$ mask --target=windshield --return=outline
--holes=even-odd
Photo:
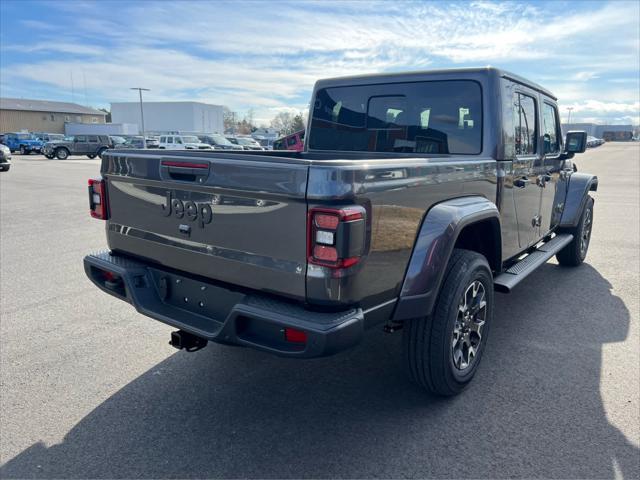
[[[72,142],[74,141],[74,137],[72,136],[66,136],[62,139],[67,142]]]
[[[473,81],[430,81],[326,88],[317,91],[311,122],[309,148],[319,150],[463,154],[479,154],[481,150],[482,116],[482,102],[480,85]]]
[[[48,135],[49,141],[57,141],[65,139],[63,134],[50,134]]]
[[[183,143],[201,143],[197,136],[183,136],[181,137],[180,137]]]
[[[232,145],[232,143],[227,140],[224,136],[218,134],[214,134],[210,136],[216,144],[219,145]]]
[[[242,145],[249,145],[253,146],[257,145],[257,142],[255,140],[248,138],[237,138],[238,143]]]

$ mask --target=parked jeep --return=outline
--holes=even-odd
[[[11,164],[11,160],[12,156],[9,147],[3,144],[0,144],[0,171],[6,171],[10,170]]]
[[[92,159],[97,156],[101,157],[104,152],[113,146],[108,135],[77,135],[64,137],[64,140],[48,142],[43,146],[43,152],[46,157],[51,159],[55,157],[61,160],[67,159],[70,155],[85,155]]]
[[[312,95],[304,152],[145,151],[104,153],[100,178],[89,180],[90,215],[105,221],[108,250],[84,257],[85,273],[98,288],[134,306],[140,313],[175,327],[170,344],[192,352],[214,342],[250,347],[286,357],[307,358],[333,354],[355,346],[368,328],[381,324],[388,333],[403,329],[403,358],[410,377],[428,390],[445,396],[462,392],[478,370],[492,324],[496,299],[493,291],[510,292],[554,255],[561,266],[578,266],[585,260],[591,237],[597,176],[574,172],[571,158],[586,149],[586,132],[569,132],[563,144],[556,96],[544,88],[514,74],[489,68],[348,77],[317,81]]]
[[[3,143],[9,148],[12,153],[16,151],[23,155],[27,155],[33,152],[39,153],[43,146],[43,142],[30,133],[5,133]]]

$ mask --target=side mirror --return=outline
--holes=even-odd
[[[584,153],[586,149],[587,139],[587,133],[584,131],[569,131],[566,135],[566,139],[565,152],[571,154],[580,153]]]

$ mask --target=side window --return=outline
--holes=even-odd
[[[162,136],[161,135],[159,142],[160,143],[166,143],[166,137]]]
[[[287,140],[287,144],[288,146],[292,146],[296,145],[297,141],[297,137],[295,136],[293,136],[288,139]]]
[[[78,135],[80,136],[76,136],[75,139],[78,142],[87,142],[87,137],[83,135]]]
[[[169,136],[167,138],[167,143],[172,144],[173,142],[173,137]]]
[[[544,151],[545,154],[554,153],[559,153],[560,149],[558,130],[556,108],[550,104],[544,103],[543,110],[543,129]]]
[[[536,153],[536,145],[537,141],[536,132],[536,112],[535,101],[532,97],[519,93],[515,93],[514,98],[514,123],[515,151],[516,155],[527,155]]]
[[[274,142],[273,147],[274,150],[279,150],[283,149],[283,142],[282,140],[278,140]]]
[[[175,137],[175,143],[178,144],[183,144],[182,138],[180,137]]]
[[[97,143],[98,141],[98,137],[93,135],[89,135],[91,136],[88,136],[88,141],[91,143]]]

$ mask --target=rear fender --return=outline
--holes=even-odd
[[[598,180],[597,176],[584,173],[575,172],[570,175],[565,203],[559,224],[559,228],[568,228],[575,227],[578,223],[585,203],[588,196],[588,191],[597,191],[598,185]]]
[[[494,271],[500,269],[501,257],[501,242],[499,213],[495,204],[482,196],[469,196],[450,200],[434,205],[427,213],[420,228],[409,263],[393,319],[397,321],[425,316],[431,313],[441,286],[448,262],[460,233],[467,227],[479,222],[489,221],[496,245],[491,267]]]

